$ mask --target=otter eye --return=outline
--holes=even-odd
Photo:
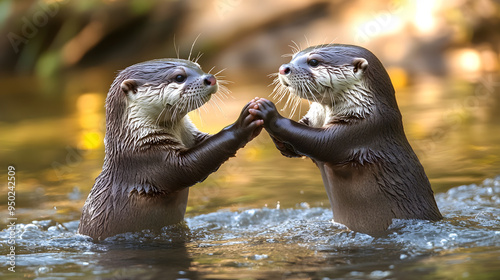
[[[175,79],[176,82],[181,83],[185,81],[186,80],[186,76],[180,74],[176,76]]]
[[[318,66],[320,62],[319,61],[315,59],[312,59],[307,62],[309,66],[314,67]]]

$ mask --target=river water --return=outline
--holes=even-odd
[[[104,100],[113,72],[93,70],[86,73],[68,74],[65,83],[53,84],[28,77],[2,80],[4,87],[10,89],[2,97],[0,108],[0,165],[4,170],[0,177],[2,222],[9,223],[8,218],[16,218],[15,234],[5,225],[0,232],[0,276],[4,279],[32,278],[37,279],[390,279],[496,279],[500,277],[500,127],[499,78],[491,75],[475,82],[457,80],[424,78],[397,92],[397,97],[404,119],[407,136],[425,168],[436,194],[437,203],[446,219],[438,222],[416,221],[394,221],[387,236],[377,238],[353,232],[334,222],[319,172],[309,159],[286,159],[276,151],[265,131],[205,181],[191,188],[185,225],[165,228],[161,236],[146,232],[124,234],[96,243],[85,237],[76,234],[81,207],[102,165],[104,126]],[[214,133],[234,121],[244,103],[255,96],[267,97],[272,90],[264,85],[237,85],[230,85],[233,97],[219,104],[223,112],[211,105],[190,115],[200,130]],[[14,214],[8,215],[8,165],[15,168],[16,189]],[[10,272],[10,240],[13,233],[15,239],[15,272]],[[44,89],[36,94],[31,89],[35,86]],[[305,102],[301,114],[308,109]]]

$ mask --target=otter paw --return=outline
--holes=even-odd
[[[264,120],[264,124],[278,117],[278,112],[274,104],[270,101],[263,98],[260,98],[253,107],[250,107],[249,112],[257,118],[260,119]]]

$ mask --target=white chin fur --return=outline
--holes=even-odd
[[[162,85],[156,86],[152,86],[146,85],[138,89],[137,93],[129,95],[128,101],[129,117],[135,119],[135,122],[140,122],[144,126],[168,126],[176,123],[182,119],[189,112],[197,109],[210,100],[211,96],[218,90],[218,86],[210,87],[198,87],[192,88],[188,87],[184,84],[171,83],[166,86]]]
[[[314,82],[290,79],[290,77],[280,75],[279,77],[282,87],[285,87],[291,94],[304,99],[321,104],[330,108],[329,110],[324,109],[322,112],[340,117],[345,116],[364,117],[371,113],[373,105],[373,97],[370,91],[366,87],[362,80],[348,67],[331,68],[321,67],[313,69]],[[314,119],[318,119],[317,115]]]
[[[280,83],[284,86],[289,86],[290,84],[290,83],[287,77],[283,75],[279,74],[279,79]]]
[[[173,83],[172,83],[162,89],[162,98],[164,102],[164,105],[175,105],[181,99],[181,95],[183,90],[183,86],[179,84]]]
[[[156,86],[150,86],[146,85],[137,89],[137,94],[130,95],[128,104],[129,114],[129,119],[133,119],[137,126],[151,127],[160,125],[173,117],[167,108],[168,108],[180,101],[182,92],[182,85],[172,83],[166,86],[162,85]],[[175,112],[181,117],[179,112]]]

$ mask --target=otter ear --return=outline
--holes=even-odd
[[[365,72],[368,66],[368,62],[366,59],[362,58],[355,58],[354,60],[353,58],[352,64],[354,67],[353,72],[358,76]]]
[[[137,88],[143,84],[140,80],[128,79],[121,83],[121,88],[124,93],[127,94],[131,91],[134,93],[137,93]]]

